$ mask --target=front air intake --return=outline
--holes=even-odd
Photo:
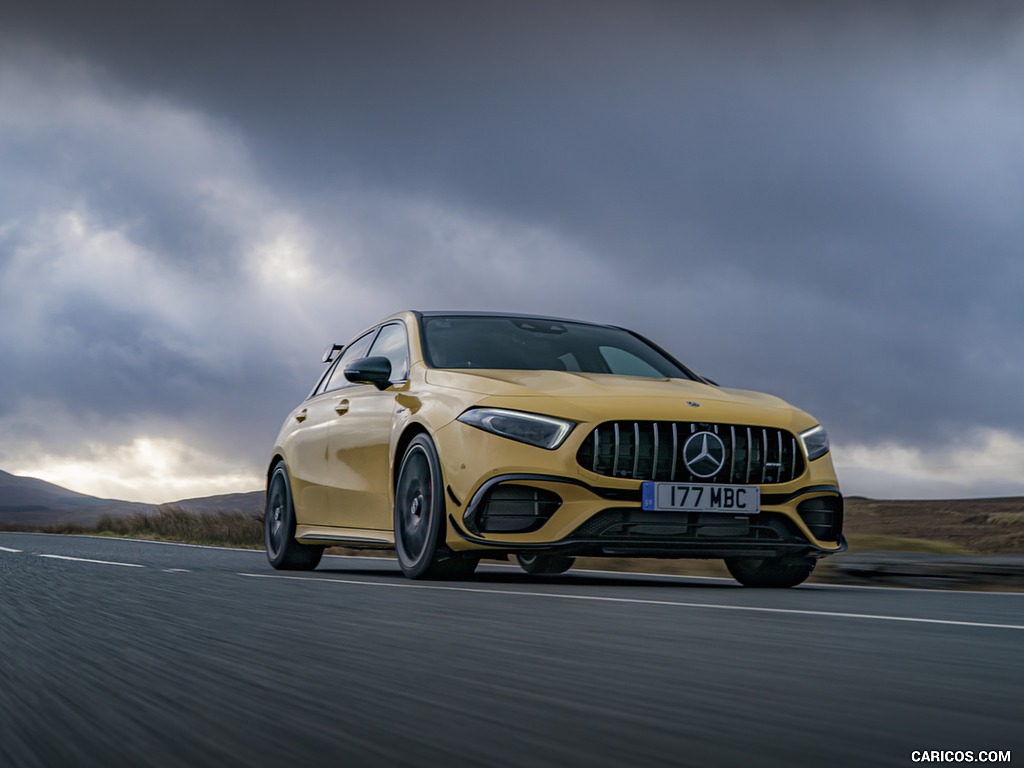
[[[818,540],[827,542],[838,541],[843,527],[844,505],[842,496],[823,496],[805,500],[798,504],[797,511],[810,531]]]
[[[536,530],[546,523],[562,504],[560,497],[551,491],[521,485],[503,484],[495,487],[488,492],[477,516],[477,525],[480,531],[488,533],[523,533]]]

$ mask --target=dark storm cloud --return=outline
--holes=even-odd
[[[1024,434],[1020,334],[1024,321],[1015,287],[1024,284],[1024,14],[1018,3],[27,3],[4,7],[0,38],[19,47],[4,64],[27,67],[58,55],[66,68],[89,71],[90,88],[138,117],[137,101],[155,98],[165,109],[154,125],[183,109],[202,123],[183,132],[198,149],[176,151],[176,132],[153,144],[82,139],[75,130],[0,146],[5,166],[18,169],[40,202],[72,189],[98,227],[118,230],[167,269],[181,291],[206,286],[191,304],[217,341],[207,343],[196,328],[167,332],[167,318],[65,297],[72,304],[52,321],[76,329],[76,353],[102,359],[111,376],[108,407],[99,373],[89,401],[108,411],[116,400],[146,409],[142,391],[166,391],[169,405],[243,421],[246,401],[203,394],[223,390],[243,369],[253,410],[280,410],[300,360],[285,303],[255,306],[245,273],[259,238],[270,242],[290,227],[266,224],[283,205],[303,217],[309,265],[348,285],[373,286],[362,303],[342,300],[321,306],[322,325],[363,323],[400,306],[480,306],[598,318],[634,325],[723,383],[769,389],[812,409],[841,440],[926,446],[981,427]],[[208,191],[227,178],[262,187],[260,202]],[[234,322],[209,305],[236,290]],[[245,424],[235,448],[255,441],[269,427]],[[32,376],[53,377],[52,364],[22,366]],[[208,186],[199,191],[188,180],[213,168]],[[27,214],[34,206],[24,199],[11,201]],[[107,339],[104,354],[87,339]]]
[[[1021,232],[1020,218],[997,212],[1007,193],[1019,196],[1020,81],[1022,13],[1010,4],[910,4],[722,4],[713,13],[701,5],[641,3],[530,4],[464,3],[263,5],[187,3],[156,7],[127,3],[110,5],[107,14],[74,3],[59,13],[41,3],[23,14],[25,28],[82,53],[134,87],[180,99],[244,127],[263,161],[304,193],[314,184],[396,188],[446,196],[549,225],[582,240],[602,256],[665,269],[682,260],[688,269],[736,260],[758,277],[814,283],[823,290],[879,292],[883,281],[909,287],[920,269],[968,252],[986,266],[1005,258]],[[998,235],[995,243],[977,243],[980,228]],[[887,266],[885,281],[865,264]],[[706,247],[688,247],[697,234]]]

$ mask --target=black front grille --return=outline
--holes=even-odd
[[[576,457],[580,465],[600,475],[646,480],[699,483],[766,484],[790,482],[804,472],[804,460],[796,437],[785,430],[744,425],[680,422],[618,421],[604,423],[595,428],[580,447]],[[718,437],[725,453],[697,466],[698,475],[687,466],[684,451],[691,436],[701,442],[704,431]],[[722,467],[711,473],[705,470],[714,468],[720,458]],[[713,449],[718,449],[718,442],[708,437]],[[692,445],[694,452],[700,453],[700,443]]]

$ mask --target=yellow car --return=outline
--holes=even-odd
[[[821,557],[844,550],[843,505],[825,431],[811,416],[770,395],[721,387],[693,372],[643,336],[618,327],[543,317],[483,313],[407,311],[395,314],[324,354],[327,368],[309,395],[285,420],[269,462],[265,518],[267,559],[277,569],[315,569],[326,546],[394,548],[402,571],[411,578],[468,578],[481,558],[506,559],[513,555],[529,574],[557,574],[570,569],[576,556],[722,558],[737,581],[749,586],[788,587],[805,581]]]

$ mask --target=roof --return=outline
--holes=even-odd
[[[491,317],[525,319],[558,322],[567,322],[591,325],[609,326],[605,323],[597,323],[589,321],[543,315],[503,312],[481,311],[471,311],[459,310],[455,311],[441,310],[413,310],[414,313],[423,317]]]

